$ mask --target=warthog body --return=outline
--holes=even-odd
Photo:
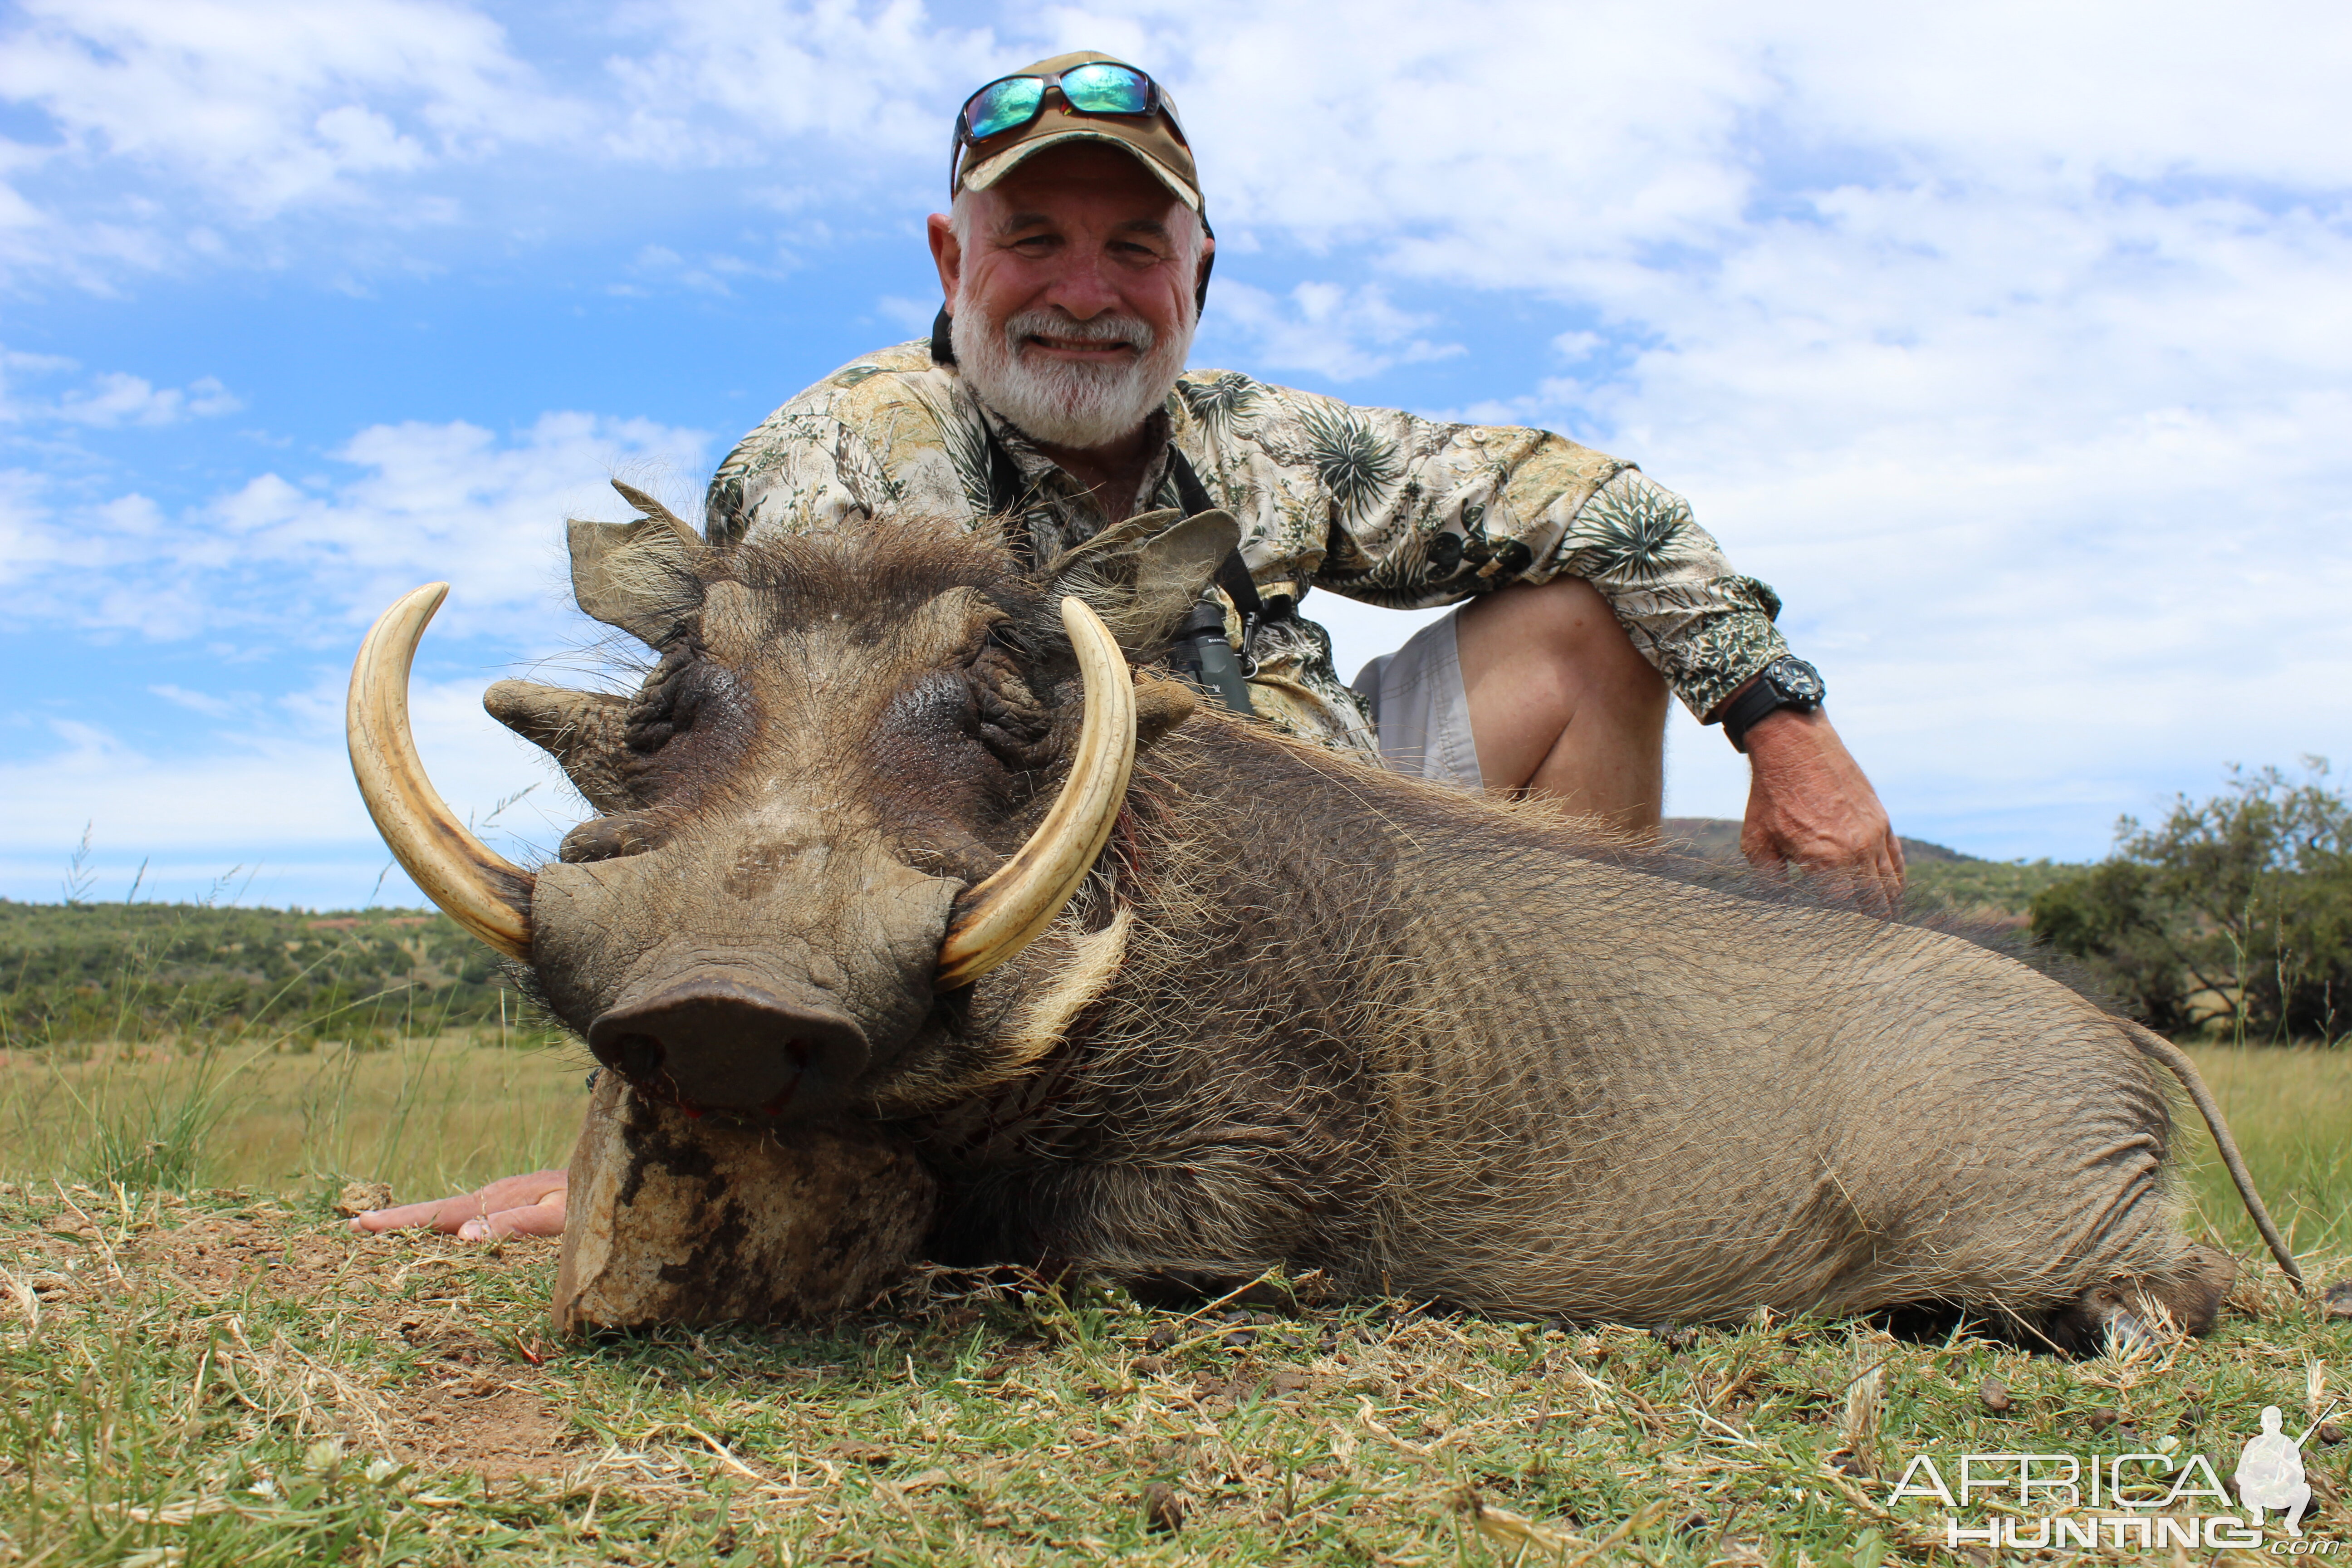
[[[546,1003],[646,1100],[772,1129],[788,1149],[800,1124],[872,1123],[929,1173],[929,1254],[941,1261],[1075,1263],[1133,1282],[1236,1283],[1276,1264],[1338,1287],[1514,1312],[1654,1322],[1944,1301],[2077,1342],[2122,1310],[2209,1324],[2230,1268],[2183,1237],[2167,1181],[2173,1138],[2161,1082],[2122,1024],[2032,969],[1948,934],[1702,883],[1538,811],[1467,797],[1289,742],[1145,675],[1139,687],[1142,744],[1108,847],[1044,932],[974,984],[937,992],[932,970],[957,898],[1000,866],[1046,811],[1085,705],[1053,603],[1084,594],[1135,650],[1148,652],[1205,576],[1222,541],[1102,550],[1030,581],[995,542],[911,527],[713,552],[652,526],[574,539],[583,605],[658,645],[665,657],[634,700],[502,685],[492,710],[554,752],[604,816],[576,831],[530,894],[530,965]]]

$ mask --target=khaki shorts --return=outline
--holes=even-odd
[[[1455,641],[1459,610],[1423,627],[1398,651],[1369,660],[1351,684],[1370,710],[1382,759],[1392,771],[1476,792],[1483,787]]]

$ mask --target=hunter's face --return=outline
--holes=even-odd
[[[1189,333],[1201,246],[1197,219],[1131,156],[1098,142],[1060,146],[1029,159],[992,188],[970,194],[972,221],[961,243],[945,216],[931,218],[931,241],[950,314],[976,308],[985,318],[1001,322],[1034,310],[1062,314],[1083,323],[1107,314],[1140,321],[1158,340]],[[1137,353],[1131,344],[1066,340],[1034,333],[1023,356],[1042,362],[1096,366],[1130,363]]]

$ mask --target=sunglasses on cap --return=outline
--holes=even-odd
[[[1011,75],[985,85],[966,100],[958,117],[954,142],[958,150],[1029,125],[1045,110],[1049,88],[1057,89],[1071,112],[1083,115],[1144,116],[1162,112],[1181,141],[1186,139],[1173,101],[1150,77],[1134,68],[1113,62],[1089,62],[1058,73]]]

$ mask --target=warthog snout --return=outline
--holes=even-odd
[[[714,1110],[773,1116],[816,1113],[834,1108],[866,1068],[870,1054],[864,1033],[850,1017],[793,1001],[733,976],[704,975],[670,984],[652,995],[616,1007],[597,1018],[588,1031],[589,1043],[598,1060],[649,1091],[674,1097],[690,1111]]]

